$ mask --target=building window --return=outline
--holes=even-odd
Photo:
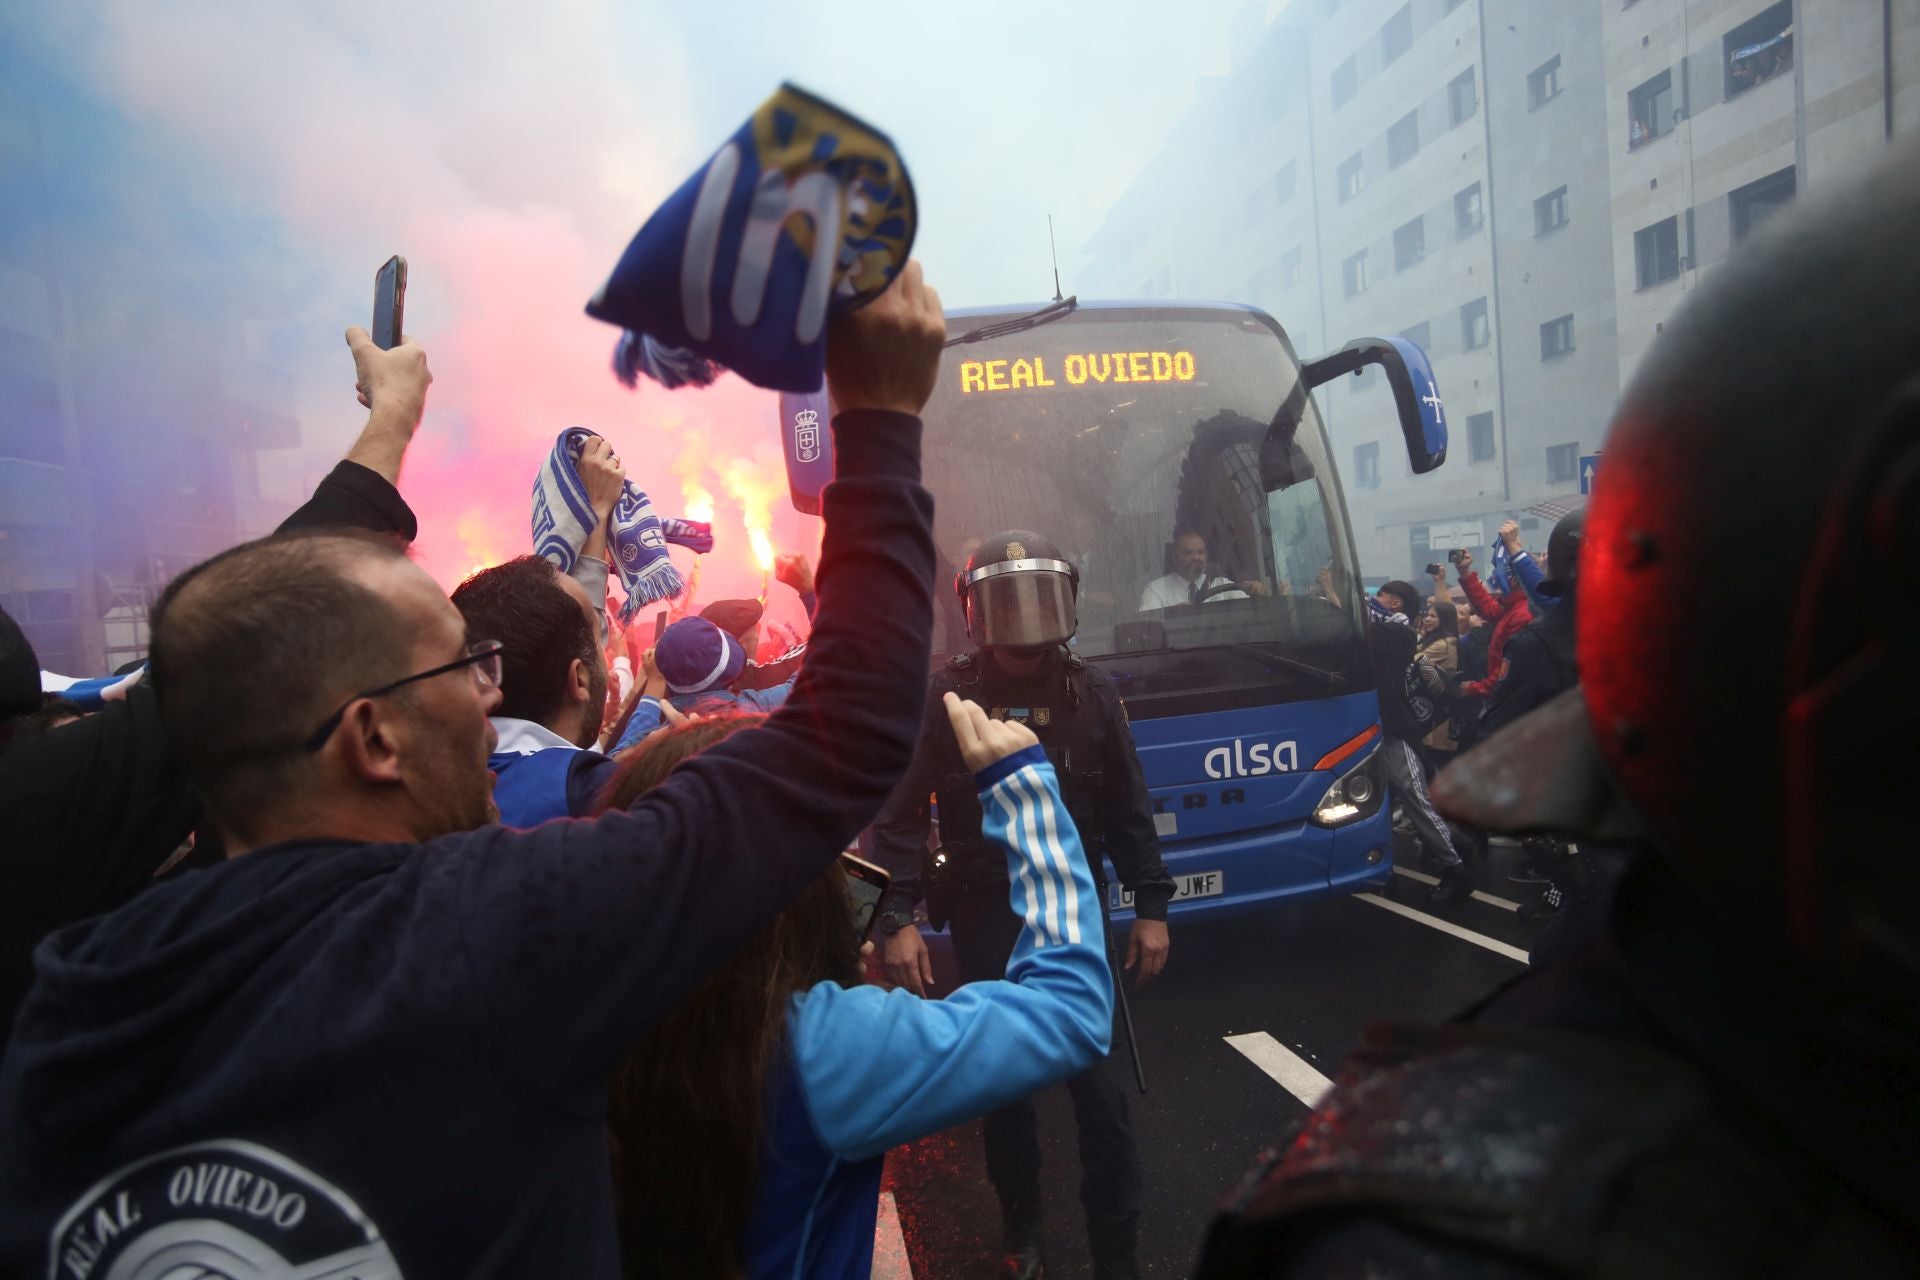
[[[1250,230],[1257,226],[1265,203],[1265,192],[1257,188],[1246,195],[1244,203],[1246,227]]]
[[[1281,288],[1285,290],[1297,287],[1301,281],[1302,258],[1302,248],[1296,247],[1287,251],[1282,257],[1280,266],[1281,274]]]
[[[1543,235],[1566,225],[1569,217],[1567,196],[1568,188],[1564,185],[1534,201],[1536,235]]]
[[[1494,420],[1491,411],[1469,415],[1467,421],[1469,440],[1469,460],[1475,462],[1490,460],[1495,456]]]
[[[1462,345],[1466,350],[1474,350],[1486,347],[1490,341],[1487,299],[1482,297],[1462,306],[1460,310]]]
[[[1424,352],[1430,348],[1430,323],[1422,322],[1402,332],[1400,337],[1419,348]]]
[[[1292,199],[1296,192],[1297,187],[1296,164],[1291,161],[1275,173],[1274,186],[1276,202],[1282,204]]]
[[[1672,131],[1675,122],[1674,117],[1675,104],[1670,71],[1662,71],[1629,93],[1628,98],[1630,150]]]
[[[1723,39],[1723,54],[1725,66],[1725,97],[1730,99],[1757,85],[1791,70],[1794,63],[1794,42],[1791,0],[1782,0],[1754,18],[1732,29]]]
[[[1530,108],[1537,108],[1561,93],[1560,76],[1561,59],[1557,54],[1528,75],[1528,92]]]
[[[1417,110],[1408,113],[1390,126],[1387,136],[1389,169],[1396,168],[1410,160],[1420,149]]]
[[[1455,194],[1454,203],[1457,236],[1463,237],[1477,231],[1483,223],[1483,215],[1481,185],[1477,183]]]
[[[1367,289],[1367,252],[1362,250],[1344,260],[1342,268],[1344,289],[1346,297],[1353,297]]]
[[[1332,106],[1337,109],[1353,98],[1357,90],[1357,68],[1355,58],[1351,56],[1334,69],[1331,82]]]
[[[1355,446],[1354,454],[1355,474],[1355,486],[1363,488],[1377,489],[1380,484],[1379,447],[1376,442]]]
[[[1424,218],[1416,218],[1396,229],[1394,237],[1396,270],[1405,270],[1419,263],[1425,257]]]
[[[1384,64],[1391,64],[1410,49],[1413,41],[1413,33],[1411,7],[1410,3],[1402,6],[1387,22],[1382,30],[1382,51]]]
[[[1364,175],[1361,155],[1357,153],[1341,163],[1337,170],[1336,179],[1338,198],[1343,203],[1358,195],[1364,187]]]
[[[1378,385],[1382,379],[1379,366],[1370,364],[1357,369],[1348,379],[1349,389],[1352,394],[1359,394]]]
[[[1793,166],[1784,169],[1730,193],[1728,198],[1731,216],[1734,242],[1739,243],[1768,219],[1791,203],[1796,193],[1796,173]]]
[[[1546,450],[1547,479],[1549,483],[1570,483],[1578,477],[1578,442],[1550,446]]]
[[[1445,0],[1444,7],[1444,12],[1451,12],[1466,0]]]
[[[1451,125],[1459,125],[1475,115],[1478,103],[1474,68],[1470,67],[1450,82],[1448,88]]]
[[[1683,269],[1679,238],[1679,221],[1677,217],[1670,217],[1635,233],[1634,241],[1638,288],[1643,289],[1676,278]]]
[[[1540,347],[1543,360],[1567,354],[1574,350],[1574,317],[1569,314],[1552,320],[1540,326]]]

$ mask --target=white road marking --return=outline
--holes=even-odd
[[[1518,911],[1520,903],[1475,890],[1469,895],[1474,899],[1503,910]],[[1437,877],[1415,870],[1396,866],[1393,871],[1399,875],[1432,886],[1437,886],[1440,882]]]
[[[1440,918],[1391,901],[1371,893],[1353,894],[1354,900],[1365,902],[1418,922],[1523,964],[1528,963],[1528,954],[1522,950]]]
[[[874,1280],[912,1280],[912,1272],[906,1248],[897,1204],[893,1193],[889,1191],[881,1193],[876,1227],[871,1275]]]
[[[1253,1032],[1223,1037],[1227,1043],[1285,1088],[1309,1108],[1316,1106],[1321,1097],[1332,1087],[1332,1082],[1309,1063],[1265,1032]]]

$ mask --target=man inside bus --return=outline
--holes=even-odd
[[[1266,585],[1258,580],[1238,581],[1208,573],[1208,544],[1203,534],[1192,528],[1184,528],[1176,532],[1173,549],[1173,571],[1148,583],[1141,594],[1139,609],[1143,612],[1217,600],[1240,600],[1269,594]]]

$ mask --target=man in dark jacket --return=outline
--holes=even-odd
[[[1144,985],[1160,971],[1168,954],[1167,905],[1175,889],[1161,856],[1149,796],[1117,689],[1108,674],[1088,665],[1064,646],[1077,630],[1078,572],[1049,540],[1027,531],[1005,531],[980,543],[957,584],[974,652],[955,656],[926,685],[927,710],[911,770],[874,826],[873,853],[894,878],[877,915],[889,976],[921,995],[932,978],[930,959],[911,912],[924,893],[936,927],[949,921],[963,983],[999,978],[1019,935],[1020,921],[1009,912],[1006,859],[983,838],[980,803],[941,703],[948,691],[988,708],[992,718],[1026,723],[1051,757],[1104,899],[1102,856],[1110,857],[1136,912],[1125,963]],[[1082,1153],[1081,1197],[1097,1280],[1134,1277],[1141,1180],[1124,1087],[1110,1058],[1069,1081]],[[1006,1271],[1020,1278],[1042,1274],[1039,1149],[1034,1104],[1027,1100],[985,1116],[982,1127],[987,1168],[1004,1212]],[[944,870],[937,885],[923,877],[932,795],[937,794]]]
[[[1453,902],[1471,891],[1470,878],[1447,825],[1428,799],[1425,773],[1417,746],[1431,729],[1443,684],[1418,655],[1418,639],[1410,620],[1421,609],[1417,590],[1402,580],[1387,581],[1368,602],[1368,637],[1385,739],[1381,750],[1391,792],[1399,800],[1425,852],[1434,862],[1441,880],[1428,893],[1433,902]],[[1416,711],[1415,696],[1423,698],[1429,718],[1423,720]]]
[[[49,938],[0,1072],[0,1273],[278,1273],[378,1277],[619,1275],[604,1133],[605,1082],[616,1061],[672,1006],[830,868],[905,770],[915,740],[928,651],[932,499],[919,483],[919,411],[936,381],[944,327],[937,299],[911,263],[885,295],[833,325],[827,353],[838,479],[825,490],[821,622],[789,710],[698,755],[629,809],[523,832],[490,826],[487,764],[499,648],[476,636],[431,579],[386,542],[326,533],[261,541],[219,556],[174,583],[158,612],[152,657],[160,711],[227,839],[228,861]]]
[[[115,908],[143,888],[194,833],[204,814],[181,755],[164,735],[152,688],[142,681],[82,721],[27,741],[0,745],[0,846],[7,890],[0,894],[0,1050],[4,1050],[16,1008],[32,982],[32,950],[48,933],[65,924]],[[279,529],[362,528],[409,544],[416,534],[415,516],[394,487],[407,446],[420,422],[431,377],[423,350],[409,339],[389,351],[374,346],[364,329],[346,331],[368,420],[354,447]],[[22,653],[7,665],[39,681],[38,663],[21,635]]]

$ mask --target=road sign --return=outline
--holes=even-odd
[[[1601,455],[1599,454],[1581,456],[1579,460],[1579,490],[1582,495],[1591,495]]]

